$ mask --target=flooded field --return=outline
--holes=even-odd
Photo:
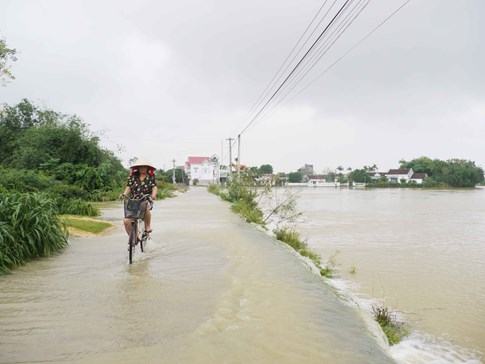
[[[138,254],[132,267],[127,264],[126,238],[119,225],[120,205],[104,210],[105,217],[114,221],[119,227],[114,234],[97,238],[75,238],[65,252],[57,256],[36,261],[18,269],[12,274],[0,277],[0,363],[327,363],[392,363],[388,349],[380,344],[378,332],[366,325],[360,311],[343,302],[331,287],[327,285],[287,248],[230,212],[228,205],[202,189],[195,189],[176,198],[158,202],[154,214],[154,235],[145,255]]]
[[[309,245],[326,260],[334,262],[342,280],[336,283],[364,300],[376,299],[401,312],[413,329],[412,336],[392,349],[394,357],[405,363],[471,363],[482,362],[485,347],[485,190],[436,191],[387,189],[361,190],[322,189],[302,189],[299,193],[298,207],[304,214],[297,228],[308,241]]]

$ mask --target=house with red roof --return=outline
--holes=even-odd
[[[191,185],[199,184],[206,185],[212,183],[217,183],[219,179],[219,175],[218,164],[217,158],[213,157],[197,156],[189,156],[185,164],[185,170]]]

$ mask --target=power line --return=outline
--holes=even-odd
[[[361,0],[347,16],[337,27],[331,35],[327,39],[325,43],[316,51],[305,65],[293,79],[288,91],[280,99],[273,108],[278,107],[298,85],[329,51],[332,47],[342,36],[345,32],[353,23],[362,12],[363,12],[370,2],[370,0]],[[333,38],[332,40],[333,35],[337,35]],[[362,4],[359,10],[358,8]]]
[[[305,35],[306,34],[325,6],[329,0],[325,0],[306,28],[297,41],[290,52],[285,59],[273,77],[264,90],[257,99],[255,104],[250,108],[250,113],[254,111],[263,101],[269,91],[274,85],[289,68],[292,63],[298,55],[314,34],[335,4],[339,0],[334,0],[332,4],[325,14],[315,27],[311,33],[306,39],[296,53],[295,52],[296,49]],[[294,52],[294,56],[289,63],[288,61]]]
[[[295,94],[289,99],[292,100],[306,90],[318,80],[322,77],[364,42],[371,36],[380,28],[384,25],[393,17],[402,10],[405,6],[409,4],[412,0],[407,0],[392,12],[379,23],[370,31],[366,35],[360,39],[341,56],[328,66],[323,71],[310,81],[302,88]],[[270,112],[274,112],[286,98],[296,87],[296,85],[276,104]]]
[[[334,22],[341,14],[351,0],[346,0],[345,2],[330,22],[324,29],[310,47],[305,53],[300,60],[294,67],[291,71],[272,95],[250,121],[242,130],[239,134],[243,134],[254,122],[261,113],[272,100],[285,84],[292,75],[305,59],[329,28]]]
[[[292,99],[303,92],[305,90],[334,67],[337,64],[345,58],[349,54],[359,46],[380,28],[385,24],[400,11],[413,0],[406,0],[404,3],[391,13],[381,22],[358,41],[341,56],[338,58],[326,68],[318,75],[293,96]]]

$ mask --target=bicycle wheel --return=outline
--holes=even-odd
[[[140,246],[141,252],[144,252],[144,245],[146,242],[146,237],[144,233],[144,227],[141,227],[141,222],[139,221],[138,223],[140,224],[139,227],[139,231],[141,232],[140,237],[141,235],[140,242]]]
[[[132,264],[133,260],[134,253],[137,240],[138,236],[137,238],[138,228],[137,223],[133,222],[132,223],[132,227],[129,239],[129,264]]]

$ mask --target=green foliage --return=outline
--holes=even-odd
[[[427,173],[431,180],[425,180],[425,187],[442,187],[446,186],[457,187],[473,187],[483,182],[484,180],[484,173],[483,169],[475,165],[473,161],[458,159],[452,159],[445,161],[437,159],[433,160],[427,157],[422,157],[409,161],[400,161],[402,168],[411,168],[416,172],[420,172]]]
[[[9,63],[17,60],[15,56],[17,50],[9,48],[4,40],[0,39],[0,81],[6,79],[13,79],[15,78],[11,72]]]
[[[88,202],[80,199],[68,199],[60,197],[54,197],[56,207],[59,214],[75,215],[94,216],[98,216],[100,213],[99,209]]]
[[[273,231],[277,240],[284,242],[298,252],[299,254],[312,260],[315,265],[322,271],[321,264],[321,260],[319,255],[315,253],[308,247],[307,243],[302,240],[298,232],[292,229],[283,227],[285,228],[278,228]]]
[[[220,186],[216,184],[210,184],[208,187],[208,191],[213,194],[218,195],[220,194],[221,190]]]
[[[263,175],[264,174],[273,174],[273,169],[272,165],[268,164],[264,164],[259,167],[259,174]]]
[[[116,198],[126,179],[127,172],[113,153],[100,147],[98,138],[90,133],[86,125],[78,117],[65,115],[49,110],[39,108],[26,99],[13,106],[5,105],[0,114],[0,176],[0,186],[3,190],[15,192],[45,192],[53,196],[60,211],[75,213],[87,212],[90,216],[97,212],[89,204],[80,202],[82,200],[102,201]]]
[[[162,200],[160,199],[170,198],[175,196],[174,193],[177,189],[177,187],[171,183],[157,182],[158,191],[157,194],[157,199]]]
[[[173,169],[170,169],[166,171],[162,170],[157,170],[156,175],[157,181],[159,181],[172,184],[173,182]],[[176,183],[179,184],[188,184],[189,179],[188,178],[184,170],[176,167],[175,171],[175,175]]]
[[[23,264],[29,260],[39,257],[49,256],[63,248],[67,245],[66,231],[58,219],[56,207],[52,200],[43,194],[31,193],[26,194],[14,193],[0,193],[0,272],[7,272],[12,268]]]
[[[354,169],[349,175],[349,179],[354,182],[361,183],[368,183],[372,181],[371,177],[370,177],[367,169]]]
[[[245,200],[241,199],[234,202],[231,207],[234,212],[238,213],[248,222],[257,224],[262,225],[263,223],[263,215],[262,211],[251,203]]]
[[[288,175],[288,182],[293,183],[301,183],[303,179],[303,174],[299,172],[290,172]]]
[[[320,275],[323,277],[329,278],[333,278],[333,274],[334,274],[332,269],[331,268],[327,266],[328,267],[321,268],[320,271]]]
[[[112,226],[113,225],[107,222],[90,219],[81,218],[73,216],[61,216],[61,220],[65,223],[67,227],[72,227],[76,229],[92,233],[97,234]]]
[[[374,306],[372,309],[374,318],[378,323],[381,327],[383,331],[388,339],[390,345],[398,344],[408,333],[406,329],[403,324],[397,320],[395,314],[389,311],[388,307],[378,306]]]

